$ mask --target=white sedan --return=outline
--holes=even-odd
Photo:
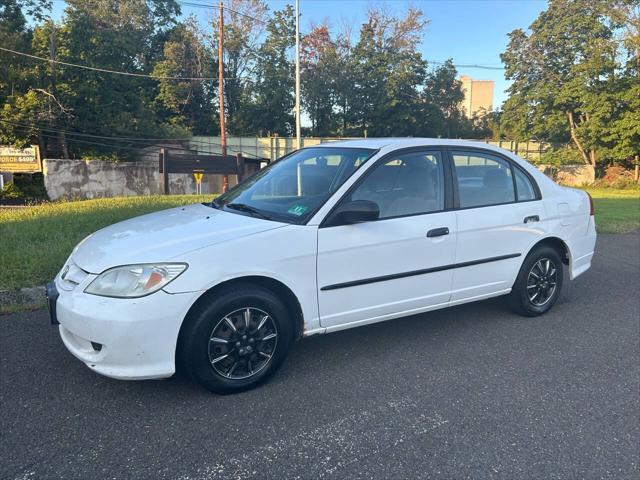
[[[424,139],[370,139],[332,143],[301,149],[273,163],[210,203],[181,207],[141,216],[107,227],[87,237],[76,247],[48,289],[51,317],[69,351],[97,373],[120,379],[168,378],[180,367],[203,386],[215,392],[226,393],[252,388],[276,372],[296,339],[504,295],[515,312],[532,317],[547,312],[559,298],[565,269],[572,280],[590,267],[596,240],[593,206],[590,197],[583,191],[558,186],[527,162],[502,149],[469,141]]]

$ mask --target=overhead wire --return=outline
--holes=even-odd
[[[0,51],[4,51],[12,54],[42,61],[75,68],[84,69],[99,72],[142,78],[149,78],[159,80],[195,81],[218,81],[217,77],[195,77],[169,76],[128,72],[89,66],[56,60],[35,55],[3,47],[0,47]],[[235,77],[224,77],[225,80],[235,80]]]
[[[201,140],[196,140],[192,137],[172,138],[155,138],[133,137],[108,136],[78,132],[42,125],[13,122],[8,120],[0,119],[0,122],[6,123],[14,126],[24,131],[31,129],[41,130],[47,132],[63,133],[72,137],[77,136],[86,138],[90,138],[106,140],[112,140],[116,142],[126,143],[130,142],[144,144],[137,149],[141,150],[147,147],[172,148],[175,149],[177,146],[159,142],[177,141],[186,142],[200,146],[222,147],[220,143]],[[241,150],[236,149],[227,145],[228,150],[258,159],[264,158],[257,155]],[[87,143],[87,141],[83,141],[76,138],[68,138],[68,142],[80,142]],[[116,145],[104,144],[93,142],[94,144],[119,148],[122,145]]]
[[[212,10],[216,10],[219,8],[214,5],[210,5],[184,0],[176,0],[179,4],[192,7]],[[223,4],[223,10],[225,10],[243,17],[254,20],[256,22],[265,25],[269,23],[256,17],[240,11],[228,7]]]

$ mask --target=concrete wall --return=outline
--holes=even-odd
[[[537,168],[557,183],[568,186],[577,186],[590,185],[595,182],[595,167],[588,165],[567,165],[558,167],[547,165],[538,165]]]
[[[119,196],[152,195],[162,193],[157,161],[153,162],[121,162],[49,159],[44,159],[43,168],[45,186],[50,200],[67,199],[84,199]],[[189,174],[169,174],[170,194],[195,194],[196,186],[193,176]],[[221,180],[219,175],[209,175],[206,182],[203,178],[202,193],[220,193]],[[229,179],[231,185],[235,184],[235,176]]]

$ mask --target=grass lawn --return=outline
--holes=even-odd
[[[640,229],[640,188],[622,189],[598,188],[585,188],[592,196],[594,200],[596,223],[598,233],[626,233]]]
[[[107,225],[138,215],[179,205],[208,201],[210,197],[186,195],[180,196],[127,197],[68,202],[57,202],[19,209],[0,209],[0,290],[10,290],[24,287],[41,285],[53,278],[75,245],[87,235]],[[617,190],[613,189],[586,189],[594,198],[598,231],[602,233],[623,233],[640,229],[640,189]]]
[[[52,279],[61,267],[75,245],[87,235],[103,227],[128,218],[166,208],[211,200],[211,196],[180,195],[182,196],[171,196],[123,197],[69,202],[55,202],[17,209],[0,209],[0,290],[9,290],[25,287],[41,285]]]

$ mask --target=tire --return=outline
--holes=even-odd
[[[251,389],[262,383],[275,373],[286,357],[293,341],[294,331],[289,313],[282,301],[269,290],[262,287],[248,284],[235,286],[217,292],[210,302],[201,304],[186,319],[178,343],[177,360],[181,368],[194,380],[210,391],[221,394],[228,394]]]
[[[548,245],[541,245],[536,247],[528,254],[523,263],[510,293],[507,298],[507,303],[514,312],[524,316],[532,317],[544,314],[551,309],[560,295],[563,283],[563,263],[559,252],[554,248]]]

